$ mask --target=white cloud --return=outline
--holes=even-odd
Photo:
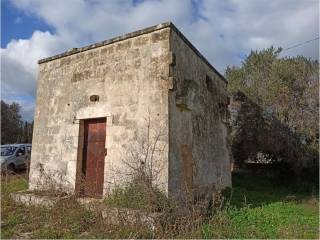
[[[240,63],[244,54],[248,54],[251,49],[259,49],[269,47],[270,45],[286,47],[317,37],[319,33],[318,14],[319,16],[318,0],[281,0],[276,1],[264,0],[232,0],[228,1],[212,0],[193,1],[198,3],[196,8],[192,1],[170,0],[157,1],[157,0],[142,1],[137,4],[124,0],[67,0],[44,1],[40,0],[13,0],[14,5],[21,10],[39,17],[55,29],[55,33],[51,34],[47,32],[35,32],[31,38],[26,40],[15,40],[9,43],[7,47],[1,51],[2,60],[3,84],[10,91],[16,94],[34,94],[36,79],[37,60],[66,50],[72,47],[78,47],[100,41],[145,27],[167,21],[172,21],[207,58],[220,72],[228,65],[236,65]],[[317,42],[312,42],[301,47],[290,50],[284,53],[292,55],[300,54],[314,58],[318,58],[319,47]]]
[[[57,53],[63,44],[58,37],[46,32],[35,31],[30,39],[26,40],[21,39],[17,40],[12,40],[5,49],[1,49],[1,98],[8,102],[17,101],[23,106],[23,116],[27,119],[32,119],[32,116],[30,106],[33,108],[35,96],[37,73],[37,61],[42,58]]]
[[[35,31],[30,39],[26,40],[25,39],[13,40],[9,43],[5,49],[1,49],[1,56],[4,58],[2,59],[6,64],[6,61],[12,61],[22,66],[23,70],[33,75],[37,74],[36,73],[37,65],[37,61],[41,58],[54,53],[59,49],[58,45],[62,43],[61,42],[58,37],[55,36],[48,32]],[[7,71],[7,67],[2,70]]]

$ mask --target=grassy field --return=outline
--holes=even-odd
[[[226,207],[215,215],[209,223],[205,224],[202,228],[202,238],[296,238],[319,239],[319,206],[318,195],[313,194],[312,191],[287,184],[282,184],[273,179],[263,178],[255,178],[250,176],[233,175],[233,188],[227,195],[229,200]]]
[[[226,200],[225,205],[221,210],[217,210],[209,220],[201,224],[198,228],[183,232],[163,233],[152,232],[143,228],[139,229],[128,226],[106,226],[98,213],[88,211],[71,199],[59,203],[51,209],[35,207],[28,207],[14,203],[9,197],[9,193],[22,190],[27,188],[27,184],[22,176],[10,176],[7,180],[2,177],[1,186],[1,238],[129,238],[172,238],[176,237],[191,238],[298,238],[319,239],[319,231],[318,196],[309,191],[286,184],[281,184],[273,179],[264,178],[260,179],[248,176],[233,175],[233,189],[226,193]]]

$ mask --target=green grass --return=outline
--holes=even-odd
[[[297,200],[301,200],[310,198],[312,194],[310,189],[307,189],[303,187],[298,187],[290,183],[291,182],[283,183],[275,178],[261,177],[261,178],[248,175],[233,174],[233,188],[226,194],[226,198],[230,200],[230,205],[240,207],[250,205],[251,207],[255,207],[275,202],[284,201],[291,198],[291,197]],[[315,194],[318,194],[318,191],[315,191]]]
[[[290,185],[282,185],[272,179],[264,178],[260,179],[248,176],[233,175],[233,189],[228,191],[226,194],[227,203],[224,209],[215,214],[209,223],[204,224],[202,228],[202,238],[301,238],[314,239],[319,238],[319,221],[318,196],[313,196],[309,192]]]
[[[56,205],[49,209],[44,207],[34,206],[25,206],[14,202],[10,197],[10,193],[27,189],[27,184],[24,178],[19,176],[10,176],[8,179],[2,178],[1,185],[1,218],[2,222],[1,233],[1,239],[18,238],[25,238],[25,234],[30,234],[31,238],[42,239],[67,239],[74,238],[78,239],[85,238],[118,238],[151,238],[150,231],[146,228],[138,230],[131,227],[133,226],[114,226],[105,224],[99,212],[89,211],[72,198],[63,199],[56,203]]]
[[[158,234],[148,231],[141,226],[137,227],[133,226],[114,226],[106,225],[99,214],[85,209],[72,199],[61,201],[51,209],[21,205],[13,202],[9,197],[9,193],[26,189],[28,183],[21,177],[11,176],[7,181],[1,180],[1,218],[2,222],[1,233],[1,239],[22,236],[26,233],[30,233],[32,238],[152,238],[173,238],[177,237],[208,238],[298,238],[319,239],[319,233],[318,196],[309,191],[287,184],[281,184],[273,179],[237,175],[233,175],[233,189],[226,192],[226,204],[224,208],[218,211],[206,222],[193,232],[189,232],[185,230]],[[139,186],[129,186],[113,194],[104,202],[109,206],[119,206],[143,209],[150,200],[154,201],[150,206],[158,206],[158,202],[163,202],[162,195],[150,192],[146,194],[144,189]],[[184,226],[177,226],[184,230]]]
[[[202,229],[203,238],[305,238],[309,239],[318,237],[318,226],[319,218],[316,211],[310,211],[301,205],[294,203],[275,202],[270,204],[254,208],[229,209],[218,213],[209,223],[204,225]]]
[[[26,190],[28,187],[28,181],[26,180],[26,176],[22,175],[20,176],[18,176],[11,175],[7,177],[3,176],[1,179],[1,196],[5,195],[8,193],[15,192],[23,190]]]
[[[22,238],[24,233],[32,233],[33,238],[76,238],[81,231],[86,231],[87,226],[94,223],[94,218],[93,214],[82,207],[71,199],[58,202],[54,208],[48,209],[44,207],[28,206],[23,206],[25,205],[15,203],[10,197],[10,193],[28,189],[27,188],[27,182],[24,176],[17,176],[11,175],[7,180],[4,176],[1,180],[1,220],[3,221],[3,225],[1,228],[1,239],[5,239],[15,237],[19,237],[20,233]]]

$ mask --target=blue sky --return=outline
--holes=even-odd
[[[65,51],[70,48],[83,46],[163,22],[172,21],[218,70],[223,72],[227,65],[239,65],[243,59],[251,50],[261,49],[273,45],[277,47],[281,46],[285,48],[319,36],[319,0],[313,0],[182,0],[136,0],[130,1],[118,0],[1,0],[1,7],[1,98],[7,102],[18,101],[22,106],[24,119],[33,120],[38,60]],[[315,41],[300,47],[285,52],[284,56],[302,55],[316,59],[319,53],[319,41]]]
[[[1,34],[1,48],[5,48],[8,43],[13,39],[26,39],[30,38],[35,30],[45,31],[48,30],[51,32],[54,32],[54,29],[48,25],[38,17],[34,15],[30,14],[26,14],[24,11],[20,10],[7,0],[1,0],[1,27],[3,31],[3,34]]]

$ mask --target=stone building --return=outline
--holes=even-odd
[[[172,23],[164,23],[85,47],[72,49],[64,53],[39,61],[39,71],[30,175],[30,189],[43,188],[52,183],[69,191],[74,191],[81,196],[101,197],[108,194],[116,187],[121,186],[142,173],[169,197],[182,197],[187,192],[202,196],[216,189],[220,189],[231,185],[230,162],[230,154],[227,141],[228,123],[228,110],[227,81],[215,69]]]

